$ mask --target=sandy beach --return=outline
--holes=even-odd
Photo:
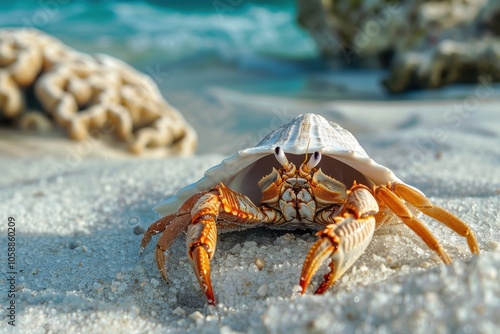
[[[478,240],[482,255],[477,257],[470,254],[464,239],[427,217],[421,216],[455,261],[447,267],[404,224],[378,229],[366,252],[332,289],[322,296],[312,296],[313,287],[302,297],[298,292],[299,275],[305,254],[317,237],[307,231],[283,232],[261,229],[221,235],[212,265],[212,281],[219,303],[216,308],[208,308],[187,260],[183,235],[179,237],[168,252],[167,269],[172,284],[164,283],[156,268],[153,244],[147,247],[142,257],[138,255],[141,234],[157,217],[152,207],[182,187],[200,178],[205,170],[221,161],[226,155],[211,153],[181,158],[159,159],[131,159],[103,157],[88,154],[80,159],[68,160],[66,154],[73,149],[69,141],[65,155],[45,154],[37,158],[5,156],[1,158],[0,207],[4,214],[0,232],[3,246],[7,244],[8,217],[15,219],[15,298],[7,299],[8,282],[6,245],[2,254],[2,304],[15,299],[15,327],[7,324],[9,310],[4,307],[0,310],[1,333],[60,333],[64,332],[101,333],[171,333],[186,332],[226,333],[241,332],[257,333],[314,332],[343,333],[359,331],[380,333],[389,332],[493,333],[499,327],[500,297],[499,273],[500,263],[500,161],[498,101],[484,101],[460,114],[449,113],[454,102],[442,102],[395,105],[388,103],[335,103],[337,114],[324,113],[327,118],[342,117],[338,122],[351,129],[371,157],[390,168],[404,181],[419,188],[435,203],[456,214],[471,226]],[[271,127],[270,118],[260,117],[255,136]],[[324,266],[311,284],[316,287],[328,267]],[[266,263],[260,271],[254,263],[258,258]],[[234,133],[226,132],[230,140],[239,137]]]
[[[500,2],[495,0],[394,2],[385,0],[344,1],[273,0],[259,1],[218,0],[162,1],[155,0],[63,1],[4,1],[0,5],[0,264],[0,333],[144,333],[432,333],[495,334],[500,332],[500,66]],[[185,234],[181,234],[166,252],[167,283],[163,281],[155,261],[156,236],[140,256],[139,247],[144,231],[159,218],[153,207],[203,176],[205,171],[240,150],[256,145],[265,135],[303,113],[317,113],[351,131],[371,158],[392,170],[398,178],[422,191],[433,203],[453,213],[469,225],[478,240],[480,256],[472,255],[465,239],[430,217],[419,215],[454,261],[449,266],[403,223],[377,229],[370,244],[353,266],[322,296],[312,294],[330,268],[324,263],[302,296],[299,284],[305,255],[317,239],[313,230],[284,231],[257,229],[220,234],[210,271],[217,304],[209,307],[187,258]]]

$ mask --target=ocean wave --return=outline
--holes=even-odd
[[[296,21],[296,8],[293,1],[279,1],[266,3],[231,0],[220,0],[205,2],[192,2],[182,6],[171,1],[159,5],[157,1],[52,1],[20,2],[0,5],[0,27],[33,27],[45,31],[86,52],[106,52],[130,60],[160,58],[164,62],[173,62],[192,57],[210,57],[228,61],[247,55],[267,56],[290,59],[303,59],[317,56],[317,50],[313,39],[300,29]]]

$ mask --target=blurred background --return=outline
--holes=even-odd
[[[462,101],[475,94],[478,88],[486,88],[488,100],[500,96],[500,25],[500,1],[492,0],[389,1],[385,0],[301,0],[127,1],[42,0],[34,1],[0,1],[0,28],[35,28],[54,36],[70,47],[89,54],[105,53],[125,61],[138,70],[150,76],[168,102],[175,107],[196,130],[199,140],[197,152],[204,153],[216,152],[226,154],[255,143],[271,129],[287,122],[295,115],[306,112],[320,113],[356,131],[369,130],[380,126],[375,113],[392,110],[394,122],[409,122],[417,116],[407,117],[407,111],[425,112],[425,102]]]

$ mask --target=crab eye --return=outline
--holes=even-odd
[[[283,150],[282,150],[279,146],[274,149],[274,153],[277,160],[280,164],[284,167],[288,165],[288,161]]]
[[[317,151],[316,150],[307,163],[307,168],[310,170],[319,164],[319,163],[321,159],[321,153]]]

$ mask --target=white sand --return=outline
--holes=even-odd
[[[368,250],[327,294],[318,297],[311,294],[326,269],[317,275],[305,296],[297,295],[300,270],[305,254],[316,238],[307,232],[287,233],[263,230],[250,231],[221,235],[212,268],[212,280],[219,304],[216,311],[207,309],[206,303],[187,261],[183,236],[179,237],[171,249],[167,267],[172,282],[169,286],[161,280],[154,259],[154,245],[149,245],[143,257],[137,256],[141,236],[134,233],[136,226],[146,227],[157,218],[151,207],[184,185],[198,179],[207,168],[219,162],[224,157],[213,155],[165,160],[132,160],[86,159],[69,164],[63,157],[33,159],[25,158],[4,158],[0,160],[1,266],[6,273],[7,216],[16,217],[16,281],[16,328],[9,326],[6,319],[7,285],[5,274],[0,280],[1,288],[0,333],[37,333],[109,333],[222,332],[324,332],[341,333],[358,332],[494,333],[500,325],[500,122],[492,103],[459,119],[443,119],[445,109],[440,105],[441,114],[421,113],[418,118],[392,110],[398,122],[386,113],[379,117],[361,106],[344,109],[351,123],[370,123],[376,129],[358,137],[365,149],[375,160],[388,166],[402,179],[424,191],[432,201],[455,213],[472,226],[483,254],[472,257],[463,239],[430,219],[423,217],[455,261],[451,266],[442,265],[437,257],[403,225],[378,230]],[[260,272],[254,263],[257,258],[266,263]],[[436,144],[437,128],[444,137]]]

